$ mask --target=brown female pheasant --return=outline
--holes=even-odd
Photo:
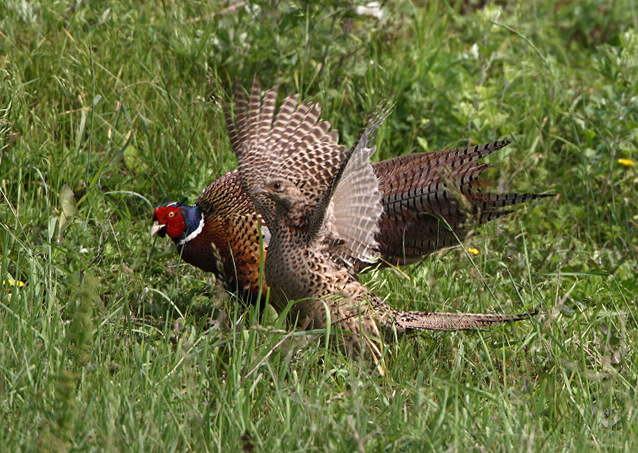
[[[275,117],[276,89],[266,91],[262,102],[260,85],[255,77],[248,103],[239,89],[235,120],[226,114],[232,147],[238,159],[238,174],[243,188],[262,217],[270,235],[265,263],[265,275],[270,288],[271,301],[280,312],[289,309],[291,318],[307,328],[339,327],[353,334],[343,338],[349,352],[368,350],[378,357],[383,334],[419,329],[453,330],[478,328],[495,323],[525,319],[527,315],[493,315],[458,313],[408,312],[393,309],[359,282],[354,273],[360,263],[373,262],[379,255],[379,220],[385,211],[390,219],[402,205],[409,208],[415,207],[416,189],[409,193],[393,192],[393,180],[390,175],[384,194],[379,190],[380,185],[369,159],[376,149],[370,146],[374,134],[392,109],[386,104],[376,108],[354,146],[348,151],[337,143],[328,123],[319,120],[320,104],[298,103],[298,96],[287,97]],[[462,161],[470,153],[467,149],[448,152],[462,159],[451,159],[450,168],[459,167],[461,187],[475,179],[471,164],[488,148],[474,148],[472,159]],[[436,187],[428,197],[438,211],[447,214],[439,201],[439,193]],[[388,168],[400,168],[401,160],[392,163]],[[407,254],[400,257],[407,262]]]
[[[484,223],[510,213],[505,207],[547,196],[538,194],[493,194],[480,192],[478,176],[490,166],[477,160],[508,145],[509,141],[500,141],[484,145],[458,148],[435,152],[410,154],[372,164],[382,197],[383,211],[378,221],[378,230],[375,236],[380,256],[379,265],[402,265],[414,263],[442,248],[458,244],[459,239],[463,241],[472,225]],[[267,286],[259,279],[260,256],[267,251],[260,249],[260,226],[266,248],[270,240],[270,232],[241,186],[236,169],[213,181],[200,195],[195,205],[191,206],[181,202],[170,202],[155,208],[151,235],[168,236],[174,241],[183,260],[205,271],[214,273],[227,289],[246,295],[257,296],[260,286],[264,292]],[[368,263],[355,260],[354,269],[361,271]]]

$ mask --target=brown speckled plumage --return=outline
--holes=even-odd
[[[214,272],[219,280],[224,281],[228,289],[234,291],[247,291],[252,294],[257,294],[261,285],[262,289],[266,286],[260,282],[260,257],[263,252],[260,245],[260,219],[251,200],[241,189],[241,185],[235,171],[222,176],[209,185],[196,201],[206,220],[206,226],[200,234],[183,246],[182,256],[184,260],[205,270]],[[209,259],[211,249],[218,259]]]
[[[378,221],[385,209],[388,216],[397,215],[397,206],[415,204],[418,196],[394,196],[390,190],[384,192],[384,197],[393,197],[392,202],[383,204],[378,182],[369,159],[374,150],[370,145],[375,131],[391,111],[386,104],[375,110],[355,146],[348,151],[338,145],[328,123],[319,121],[320,108],[318,104],[298,104],[297,96],[286,98],[278,115],[274,115],[276,90],[267,91],[262,104],[259,82],[255,79],[247,104],[239,89],[235,120],[227,112],[227,121],[234,150],[239,160],[239,176],[243,188],[265,220],[271,235],[265,266],[266,279],[271,289],[271,300],[280,311],[293,302],[290,314],[302,325],[316,328],[325,327],[329,318],[331,324],[354,334],[343,337],[349,351],[358,351],[364,348],[378,351],[378,344],[385,331],[473,329],[500,322],[523,319],[528,315],[493,315],[419,312],[404,312],[393,309],[359,282],[353,274],[354,264],[361,259],[367,260],[378,253],[379,245],[375,238],[379,233]],[[476,159],[492,150],[474,148],[470,150],[452,150],[446,163],[452,171],[458,166],[462,183],[471,182],[485,167],[474,168]],[[401,167],[403,160],[399,158],[386,164],[386,188],[399,187],[400,183],[392,180],[393,170]],[[427,198],[431,201],[451,197],[443,188]],[[434,207],[440,210],[443,218],[455,209],[440,209],[440,203]],[[356,221],[359,225],[351,230],[343,227]]]

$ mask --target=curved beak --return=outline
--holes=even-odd
[[[250,192],[252,197],[253,196],[260,195],[264,195],[268,196],[269,192],[262,188],[263,187],[259,187]]]
[[[159,233],[159,234],[161,238],[164,234],[164,233],[166,226],[165,224],[161,224],[157,221],[155,221],[152,226],[151,229],[150,233],[151,239],[154,235]]]

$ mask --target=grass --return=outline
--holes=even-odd
[[[354,14],[349,2],[334,0],[320,7],[310,2],[238,2],[236,6],[211,2],[24,2],[8,0],[0,4],[0,275],[0,444],[8,451],[168,451],[354,451],[485,450],[512,451],[635,450],[637,445],[637,347],[638,187],[637,161],[638,12],[634,1],[526,2],[481,7],[476,2],[383,2],[383,19]],[[474,333],[425,333],[401,339],[390,348],[385,376],[365,362],[352,362],[311,335],[294,333],[243,308],[214,285],[213,277],[181,264],[170,243],[148,240],[152,207],[169,199],[194,198],[210,180],[235,167],[221,113],[205,97],[225,98],[235,78],[247,86],[257,72],[264,87],[280,83],[282,93],[298,92],[324,105],[323,117],[331,121],[347,145],[353,141],[375,99],[386,91],[397,93],[397,108],[381,131],[376,158],[507,138],[514,143],[491,158],[493,185],[506,190],[556,192],[556,198],[532,203],[493,225],[483,227],[467,242],[480,253],[470,257],[461,248],[440,254],[401,272],[384,271],[365,276],[366,282],[398,308],[514,312],[537,308],[542,318]]]

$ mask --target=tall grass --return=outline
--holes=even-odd
[[[635,1],[529,2],[484,6],[477,2],[382,2],[383,18],[357,14],[351,2],[179,2],[26,2],[7,0],[0,5],[0,415],[0,443],[6,451],[135,450],[314,451],[525,450],[634,450],[636,446],[637,325],[636,310],[638,251],[637,159],[638,23]],[[540,310],[539,319],[474,333],[425,333],[403,338],[390,347],[384,376],[366,362],[353,362],[322,343],[318,335],[291,331],[268,315],[261,318],[215,286],[213,277],[180,263],[170,243],[148,239],[152,206],[186,195],[192,200],[209,181],[235,167],[221,114],[208,97],[226,99],[235,79],[248,85],[257,72],[264,86],[281,84],[281,94],[296,92],[323,103],[323,117],[332,122],[346,144],[352,143],[369,109],[383,92],[396,92],[397,108],[381,131],[376,159],[504,138],[514,143],[490,159],[499,168],[488,173],[495,188],[512,191],[543,191],[559,194],[553,199],[530,204],[470,237],[476,257],[459,248],[439,254],[401,272],[382,271],[364,277],[367,283],[397,307],[426,310],[501,311]]]

